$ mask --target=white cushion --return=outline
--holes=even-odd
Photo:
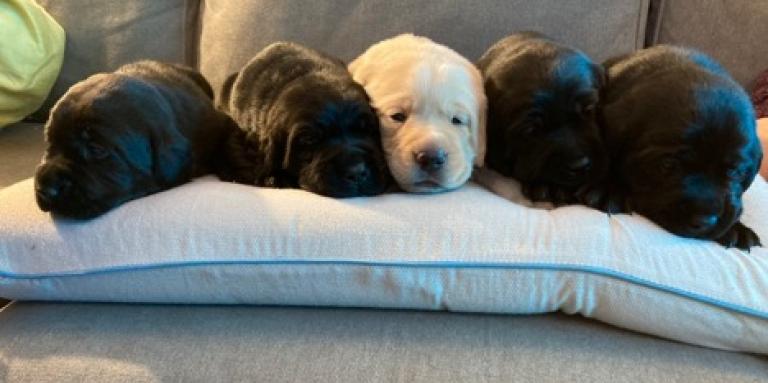
[[[768,250],[756,247],[750,252],[724,248],[712,242],[680,238],[670,234],[641,217],[626,215],[609,216],[577,205],[548,211],[516,205],[472,183],[454,192],[432,195],[394,194],[371,198],[331,199],[296,190],[264,189],[226,183],[207,177],[175,189],[126,204],[97,219],[85,223],[54,219],[36,209],[31,179],[0,191],[0,296],[15,299],[141,302],[228,303],[354,306],[506,313],[541,313],[559,310],[591,317],[623,327],[696,344],[726,349],[768,353]],[[768,241],[768,185],[759,178],[745,195],[744,221]]]

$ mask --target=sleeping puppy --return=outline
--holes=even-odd
[[[456,188],[464,184],[471,175],[473,166],[482,166],[485,149],[485,124],[486,102],[479,73],[471,63],[452,50],[423,37],[405,34],[375,44],[350,64],[349,69],[355,80],[364,86],[379,113],[382,141],[391,173],[401,188],[410,192],[437,192]]]
[[[321,53],[294,43],[279,42],[266,47],[238,72],[229,76],[225,83],[218,103],[220,108],[229,113],[242,129],[229,138],[226,164],[218,172],[221,179],[260,186],[300,188],[323,195],[334,197],[370,196],[384,192],[389,180],[381,144],[378,121],[363,87],[354,82],[342,62]]]
[[[749,98],[741,87],[713,60],[699,52],[673,46],[655,46],[605,63],[608,79],[601,113],[606,144],[611,156],[612,174],[607,178],[609,194],[608,210],[640,213],[671,232],[681,236],[714,240],[727,247],[749,248],[760,244],[758,236],[739,221],[742,210],[741,195],[752,183],[761,161],[762,152],[756,132],[754,113]]]
[[[578,202],[577,196],[586,190],[586,186],[598,180],[604,169],[606,156],[595,119],[595,111],[604,75],[601,66],[594,64],[584,53],[557,43],[538,33],[524,32],[510,35],[494,44],[476,63],[482,72],[488,104],[488,146],[486,154],[487,166],[506,176],[520,181],[524,195],[533,201],[551,202],[557,205]]]
[[[37,203],[42,210],[77,219],[85,219],[95,217],[125,202],[178,185],[209,171],[213,155],[223,137],[223,131],[235,127],[227,116],[215,110],[211,87],[199,73],[187,67],[150,61],[141,61],[123,66],[113,73],[96,74],[72,86],[53,107],[45,129],[47,150],[35,173],[35,188]]]

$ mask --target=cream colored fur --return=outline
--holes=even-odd
[[[436,43],[425,37],[404,34],[380,42],[372,46],[348,66],[353,78],[365,87],[380,117],[383,145],[391,172],[402,189],[411,192],[437,192],[456,188],[464,184],[470,177],[474,166],[482,166],[485,152],[485,135],[486,103],[481,76],[473,64],[450,48]],[[442,149],[447,153],[446,164],[437,172],[424,172],[415,161],[415,153],[420,151]],[[395,121],[391,116],[402,112],[407,118],[404,122]],[[455,125],[454,118],[462,122]]]

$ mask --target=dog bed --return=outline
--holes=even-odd
[[[579,314],[634,330],[704,346],[768,354],[768,250],[754,247],[751,252],[724,248],[712,242],[675,237],[637,215],[608,215],[578,205],[544,211],[512,203],[473,183],[453,192],[432,195],[392,194],[372,198],[332,199],[297,190],[264,189],[222,182],[207,176],[180,187],[128,203],[90,222],[59,220],[39,211],[34,201],[32,179],[0,190],[0,296],[13,299],[128,302],[348,306],[529,314],[557,311]],[[768,185],[759,177],[745,195],[743,221],[768,241]]]

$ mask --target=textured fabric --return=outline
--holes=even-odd
[[[197,1],[186,0],[141,0],[119,1],[85,0],[39,0],[40,4],[47,9],[64,28],[67,34],[66,51],[62,71],[43,109],[36,113],[38,117],[47,118],[47,112],[55,101],[73,84],[97,72],[113,71],[123,64],[141,59],[153,59],[162,61],[183,63],[187,61],[185,52],[189,39],[195,38],[195,24],[189,24],[188,13],[193,11],[198,6]]]
[[[643,45],[648,0],[579,0],[575,1],[547,0],[530,1],[522,0],[461,1],[453,0],[371,0],[315,1],[293,0],[272,1],[264,0],[205,0],[203,9],[200,48],[200,69],[217,89],[228,74],[240,69],[253,55],[268,44],[277,40],[293,40],[338,56],[345,60],[351,60],[375,42],[406,32],[427,36],[439,43],[445,44],[474,61],[494,42],[513,31],[531,29],[540,31],[574,45],[601,60],[611,55],[628,52]]]
[[[657,43],[682,45],[696,48],[712,56],[728,69],[735,78],[746,87],[751,87],[752,81],[760,71],[768,67],[768,45],[766,41],[768,34],[768,5],[765,0],[663,0]]]
[[[752,101],[754,105],[757,118],[761,118],[768,117],[768,70],[766,70],[758,76],[754,82],[754,86],[751,97]],[[766,62],[768,62],[767,58]]]
[[[0,314],[0,381],[9,383],[168,382],[212,382],[457,383],[462,382],[485,383],[531,382],[542,383],[580,382],[601,383],[763,383],[768,381],[768,360],[764,357],[698,348],[618,330],[591,321],[559,315],[535,316],[504,316],[372,310],[334,310],[298,308],[154,306],[15,303]]]
[[[31,177],[44,152],[45,148],[43,134],[43,125],[35,123],[17,123],[0,130],[0,188],[10,185],[23,179]]]
[[[9,0],[0,2],[0,33],[3,37],[0,42],[0,128],[20,120],[37,109],[42,104],[56,79],[62,64],[64,53],[65,33],[61,26],[36,3],[28,0]]]
[[[638,216],[609,216],[578,205],[548,211],[527,208],[505,200],[473,184],[456,191],[434,195],[391,194],[378,197],[336,200],[297,190],[266,189],[221,182],[209,176],[181,187],[128,203],[99,218],[84,223],[53,219],[36,208],[31,179],[0,191],[0,296],[17,299],[203,303],[236,303],[410,308],[479,312],[536,313],[560,310],[589,316],[627,328],[712,347],[768,353],[768,250],[754,247],[750,253],[724,248],[712,242],[677,238]],[[768,204],[768,185],[760,178],[746,195],[744,222],[768,239]]]

